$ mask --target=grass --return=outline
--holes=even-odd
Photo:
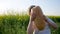
[[[29,22],[29,16],[27,15],[1,15],[0,18],[0,34],[26,34],[27,27]],[[60,19],[60,17],[53,16],[49,16],[49,18],[50,18],[56,22],[59,27],[58,30],[52,30],[52,32],[50,33],[55,34],[60,34],[59,31],[60,33],[60,21],[58,23],[58,19],[59,21]]]

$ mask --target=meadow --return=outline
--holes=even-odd
[[[28,34],[26,32],[29,21],[29,16],[27,15],[0,15],[0,34]],[[51,29],[51,33],[54,34],[60,34],[60,24],[59,26],[60,22],[60,16],[46,16],[50,18],[55,22],[56,22],[57,26],[58,24],[58,29],[57,30]]]

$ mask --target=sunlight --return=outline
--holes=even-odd
[[[55,1],[54,0],[52,1],[52,0],[48,0],[48,1],[47,0],[0,0],[0,14],[3,14],[7,12],[7,10],[11,10],[12,9],[12,10],[17,10],[18,12],[24,11],[26,13],[28,8],[30,5],[39,5],[42,9],[45,15],[47,14],[47,15],[55,15],[56,12],[56,15],[60,15],[59,11],[60,12],[59,8],[60,9],[59,5],[60,6],[60,4],[59,4],[60,2],[58,0],[56,0]],[[24,10],[25,10],[25,11]],[[26,12],[25,11],[26,11]]]

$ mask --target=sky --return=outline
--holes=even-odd
[[[26,12],[29,12],[27,10],[29,6],[34,5],[40,6],[42,10],[45,15],[51,15],[60,16],[60,0],[0,0],[0,14],[3,14],[7,12],[7,10],[14,10],[18,10],[19,13],[21,13],[21,11]],[[25,10],[26,11],[24,11],[24,10]],[[18,11],[16,11],[16,12],[17,12]]]

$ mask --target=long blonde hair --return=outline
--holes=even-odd
[[[37,7],[33,7],[32,9],[34,13],[35,11],[36,17],[34,21],[36,26],[39,30],[43,30],[45,27],[45,23],[42,10],[39,6],[35,6]]]

